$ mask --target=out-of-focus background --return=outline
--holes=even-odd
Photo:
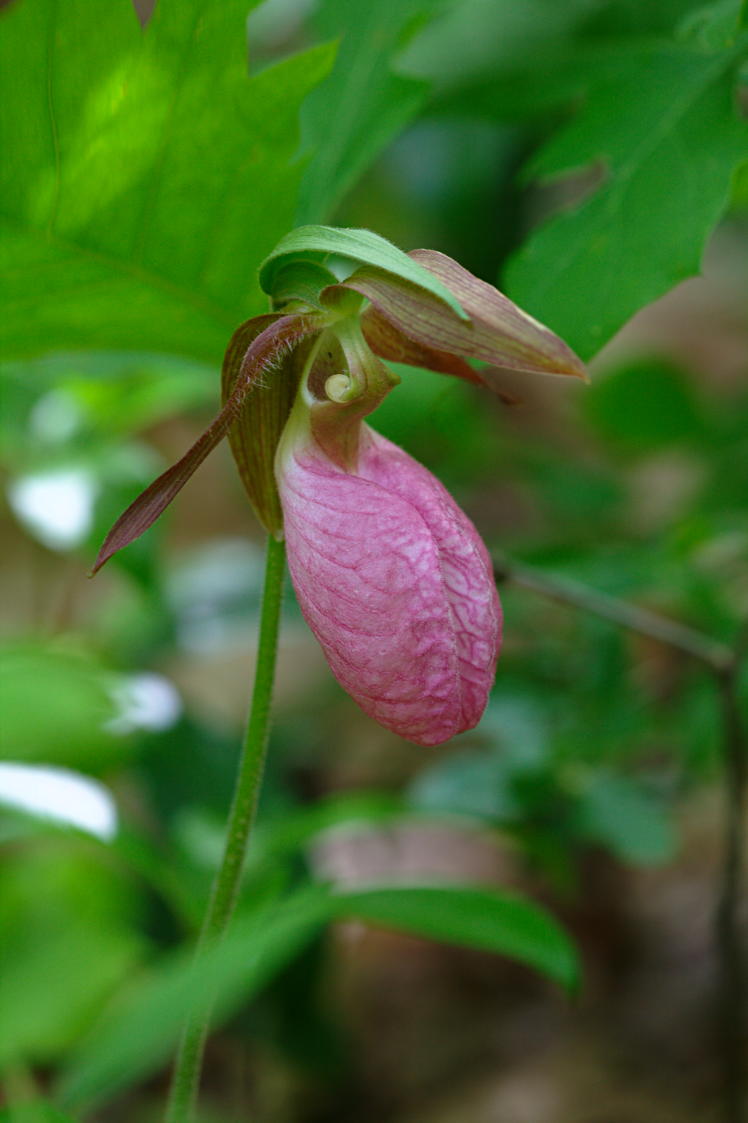
[[[220,845],[254,662],[264,545],[225,446],[208,460],[161,522],[90,582],[86,576],[104,533],[129,500],[194,441],[217,408],[221,352],[235,324],[265,308],[253,277],[260,260],[297,220],[372,228],[404,248],[435,247],[501,288],[565,337],[591,365],[591,385],[506,377],[515,406],[453,379],[409,368],[371,423],[431,468],[471,516],[493,552],[663,615],[731,648],[748,614],[748,150],[736,74],[745,55],[745,13],[740,4],[621,0],[269,1],[249,15],[250,79],[245,75],[243,27],[250,4],[162,0],[143,31],[127,0],[106,4],[17,0],[0,13],[0,49],[7,79],[4,210],[9,214],[0,449],[3,467],[0,836],[2,844],[0,1058],[9,1121],[36,1097],[59,1104],[33,1119],[142,1123],[158,1118],[180,1006],[180,959],[199,922]],[[698,658],[510,581],[502,587],[506,638],[494,692],[481,726],[435,751],[414,747],[373,724],[336,684],[287,590],[268,771],[243,899],[256,910],[329,881],[347,891],[374,885],[477,885],[524,894],[561,921],[580,951],[583,979],[576,996],[514,959],[356,919],[284,928],[273,958],[251,945],[220,965],[226,1002],[208,1050],[203,1109],[205,1123],[702,1123],[724,1119],[718,959],[713,920],[724,871],[724,719],[714,674]]]

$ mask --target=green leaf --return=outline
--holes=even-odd
[[[604,845],[623,861],[644,864],[662,863],[672,857],[676,847],[676,837],[671,823],[658,803],[639,786],[625,777],[599,772],[581,798],[578,813],[578,827],[586,837]]]
[[[340,916],[348,916],[410,932],[424,937],[511,957],[541,972],[572,991],[579,984],[579,963],[571,940],[555,920],[540,907],[522,898],[495,890],[458,885],[410,886],[382,887],[342,893],[333,898]]]
[[[111,448],[111,437],[140,431],[172,415],[215,403],[215,372],[208,365],[174,356],[142,352],[90,351],[3,363],[0,367],[0,393],[4,402],[0,417],[0,456],[16,473],[64,447],[81,442],[89,450],[104,437]],[[42,424],[35,420],[41,412]]]
[[[346,0],[324,0],[315,22],[324,36],[342,36],[337,62],[331,76],[307,99],[302,110],[302,135],[306,148],[315,152],[302,180],[297,221],[302,224],[327,219],[345,192],[386,145],[414,118],[424,101],[430,84],[393,74],[391,66],[394,57],[411,38],[414,30],[441,6],[432,0],[382,0],[357,6]]]
[[[732,44],[742,27],[746,26],[746,6],[743,0],[717,0],[688,13],[679,26],[678,33],[683,39],[691,39],[708,49],[718,49]]]
[[[183,1021],[193,1004],[204,994],[214,995],[217,1017],[226,1017],[267,983],[327,920],[330,912],[328,891],[316,887],[297,894],[280,905],[258,910],[237,920],[221,944],[204,957],[196,976],[193,949],[182,951],[153,966],[151,974],[135,981],[121,1003],[110,1010],[73,1056],[62,1076],[61,1097],[64,1103],[74,1106],[97,1102],[147,1076],[165,1062],[176,1043]]]
[[[656,360],[639,360],[625,365],[591,385],[582,403],[585,414],[603,437],[613,445],[634,454],[641,454],[679,442],[695,442],[703,438],[706,429],[699,403],[682,372],[671,364]]]
[[[748,126],[736,118],[733,102],[733,74],[737,53],[645,46],[613,54],[580,113],[548,142],[530,168],[544,179],[597,164],[604,180],[588,199],[552,219],[533,234],[510,265],[507,280],[511,297],[557,331],[585,359],[597,351],[636,310],[664,293],[677,282],[697,272],[703,245],[728,201],[732,174],[748,153]]]
[[[87,0],[18,0],[2,15],[0,117],[5,152],[0,187],[2,258],[3,346],[10,355],[93,347],[164,351],[216,361],[236,324],[264,306],[254,276],[255,265],[293,221],[302,166],[293,162],[298,145],[298,113],[301,102],[329,71],[335,48],[323,45],[248,78],[245,21],[251,0],[206,5],[199,0],[161,0],[146,30],[141,31],[130,0],[112,0],[93,15]]]
[[[0,710],[3,716],[2,742],[3,757],[17,762],[59,764],[95,771],[108,767],[122,752],[122,740],[109,732],[107,726],[117,713],[111,690],[111,679],[103,668],[85,655],[30,643],[9,646],[0,651]]]
[[[478,751],[464,751],[453,754],[422,771],[410,785],[410,801],[417,810],[435,813],[465,815],[473,819],[506,821],[519,816],[525,809],[520,807],[511,786],[512,771],[502,756]]]
[[[341,258],[372,267],[387,276],[406,281],[429,293],[448,306],[463,320],[469,319],[460,304],[447,285],[442,283],[432,272],[381,236],[368,230],[339,228],[315,225],[308,225],[297,228],[283,237],[260,267],[259,280],[264,291],[273,295],[277,275],[296,261],[326,262],[331,258]]]
[[[255,829],[249,859],[251,867],[259,867],[298,851],[315,835],[338,828],[349,830],[360,826],[365,829],[390,823],[404,814],[403,802],[390,794],[371,790],[348,792],[327,797],[294,809],[284,809],[282,813],[269,821],[261,820]]]
[[[64,1114],[51,1104],[46,1102],[35,1100],[27,1103],[22,1103],[0,1110],[0,1123],[76,1123],[72,1116]]]
[[[39,928],[27,930],[23,955],[20,948],[4,949],[5,970],[0,1053],[2,1063],[24,1054],[47,1060],[63,1052],[92,1018],[93,1013],[100,1007],[132,968],[134,958],[133,941],[125,936],[71,920],[69,925],[50,939],[45,931]]]
[[[123,1001],[110,1009],[72,1058],[62,1078],[62,1102],[75,1106],[101,1101],[154,1071],[166,1060],[178,1037],[182,1022],[197,993],[215,995],[216,1020],[224,1019],[262,988],[324,924],[334,919],[354,917],[432,938],[513,957],[572,989],[578,981],[578,966],[574,950],[564,931],[542,909],[519,898],[494,891],[461,886],[417,887],[396,886],[334,894],[322,887],[310,886],[284,901],[238,917],[223,942],[204,957],[196,976],[192,951],[183,951],[154,966],[150,974],[134,982]]]
[[[562,4],[539,0],[524,0],[520,5],[514,0],[463,0],[459,3],[447,6],[442,16],[433,21],[404,51],[402,61],[405,72],[432,82],[443,99],[447,91],[464,90],[483,79],[489,87],[502,80],[520,64],[533,66],[532,83],[538,95],[546,99],[555,96],[543,65],[547,54],[565,48],[575,27],[590,11],[589,0],[567,0]],[[466,100],[463,108],[469,113],[471,107]]]
[[[12,1065],[26,1060],[48,1063],[60,1056],[91,1026],[98,1011],[133,972],[142,954],[142,940],[130,922],[130,887],[99,848],[59,835],[52,844],[6,850],[0,894],[0,922],[3,970],[0,1010],[0,1065]]]

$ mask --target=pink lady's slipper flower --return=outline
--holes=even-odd
[[[474,526],[430,472],[363,422],[399,380],[381,358],[449,373],[498,391],[495,368],[586,377],[582,363],[559,338],[449,258],[429,250],[405,254],[370,232],[305,226],[283,239],[261,268],[260,281],[272,297],[276,312],[247,321],[233,336],[223,364],[223,410],[190,451],[149,487],[117,521],[102,547],[94,570],[150,526],[216,444],[227,435],[252,505],[270,533],[286,539],[289,568],[299,604],[337,679],[363,710],[383,726],[416,743],[432,746],[475,726],[482,716],[493,681],[501,638],[501,611],[488,554]],[[470,357],[489,365],[474,369]]]

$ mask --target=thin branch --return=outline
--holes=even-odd
[[[707,664],[717,674],[726,675],[734,664],[734,653],[730,647],[698,631],[643,608],[600,592],[575,581],[546,574],[540,570],[494,554],[492,558],[495,579],[499,584],[507,582],[533,591],[545,597],[598,616],[626,629],[649,637]]]
[[[723,718],[723,760],[725,787],[725,829],[721,888],[715,921],[720,963],[722,994],[720,1023],[725,1095],[725,1123],[747,1123],[746,1087],[747,1079],[745,1052],[748,1035],[748,966],[742,904],[745,899],[746,814],[748,810],[748,748],[744,723],[739,709],[738,686],[739,656],[737,652],[734,666],[719,678]]]
[[[504,557],[492,557],[496,583],[510,582],[556,601],[597,616],[626,629],[654,639],[704,663],[714,676],[721,700],[723,737],[722,747],[725,788],[724,843],[722,865],[722,882],[714,923],[721,978],[720,1027],[725,1123],[748,1123],[746,1045],[748,1038],[748,952],[745,945],[741,904],[745,893],[746,818],[748,811],[748,736],[740,708],[737,679],[748,647],[748,624],[732,648],[698,631],[568,579],[556,577]]]
[[[229,925],[239,893],[248,844],[258,804],[270,727],[271,705],[275,673],[285,562],[285,545],[268,535],[254,683],[245,733],[228,821],[222,861],[216,873],[208,906],[199,937],[196,963],[199,967],[201,957],[220,943]],[[164,1123],[192,1123],[200,1081],[204,1050],[212,1013],[212,996],[199,993],[199,977],[196,983],[198,996],[186,1020],[176,1058]]]

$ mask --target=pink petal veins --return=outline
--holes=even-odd
[[[348,473],[330,461],[312,439],[298,444],[278,462],[278,482],[283,506],[290,572],[302,610],[340,683],[373,719],[407,739],[423,745],[436,745],[478,724],[494,679],[501,634],[501,611],[487,552],[474,526],[432,474],[397,447],[363,425],[357,474]]]

